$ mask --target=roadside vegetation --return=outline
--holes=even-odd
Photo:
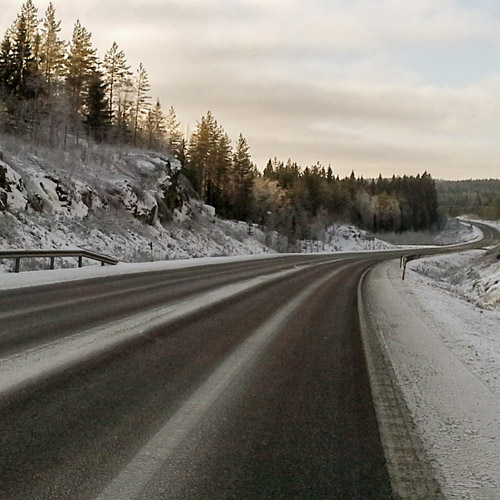
[[[114,159],[107,153],[115,148],[156,151],[180,162],[182,178],[190,181],[193,195],[214,208],[220,217],[258,224],[285,237],[291,243],[301,239],[316,239],[334,222],[350,223],[374,233],[434,232],[443,226],[446,216],[439,206],[435,180],[427,171],[415,176],[367,179],[354,174],[341,179],[328,164],[301,166],[291,160],[270,159],[262,173],[252,161],[249,144],[242,133],[234,143],[210,111],[201,117],[191,135],[184,134],[173,105],[166,112],[159,99],[153,100],[147,70],[141,62],[134,72],[116,41],[101,58],[92,44],[92,35],[77,19],[69,42],[60,38],[61,24],[51,2],[42,18],[32,0],[27,0],[3,38],[0,48],[0,134],[6,144],[13,137],[26,142],[39,151],[59,151],[63,157],[84,170],[90,156],[106,156],[109,163]],[[449,187],[439,183],[444,205],[453,216],[461,198]],[[495,202],[488,198],[485,207],[496,207]]]

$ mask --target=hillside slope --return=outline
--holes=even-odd
[[[216,218],[212,209],[190,196],[190,187],[180,174],[180,165],[177,160],[161,154],[101,147],[80,147],[69,152],[42,150],[38,147],[35,152],[18,140],[11,139],[7,147],[5,138],[0,148],[0,248],[65,248],[84,247],[115,256],[122,260],[131,262],[158,259],[173,259],[204,256],[260,253],[271,250],[265,245],[266,234],[254,227],[250,236],[247,224],[229,224]]]

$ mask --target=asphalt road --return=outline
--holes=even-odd
[[[373,406],[359,328],[356,287],[364,271],[391,254],[347,255],[341,259],[329,256],[296,256],[74,282],[0,293],[0,499],[119,499],[391,499],[392,495]],[[137,325],[123,338],[116,324],[135,321]],[[55,355],[65,358],[64,369],[52,370],[49,361]],[[75,343],[89,338],[93,335],[87,348]],[[3,386],[9,377],[19,385]],[[170,310],[164,317],[159,315],[163,307]]]

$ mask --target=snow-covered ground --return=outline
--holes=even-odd
[[[387,348],[397,379],[447,499],[500,499],[500,246],[485,251],[480,250],[428,258],[409,263],[405,281],[401,281],[401,271],[397,262],[386,263],[374,270],[367,281],[373,308],[377,310],[376,326]]]
[[[377,239],[368,243],[364,232],[347,225],[333,225],[325,230],[322,242],[303,241],[292,247],[285,238],[260,226],[239,221],[224,220],[216,217],[215,210],[197,200],[191,188],[181,175],[179,162],[168,155],[115,147],[91,146],[84,143],[66,152],[29,144],[13,137],[0,137],[0,249],[61,249],[84,248],[113,256],[124,262],[140,262],[294,251],[308,252],[354,250],[364,250],[368,248],[385,248],[389,245]],[[48,263],[38,260],[22,261],[22,269],[43,269]],[[4,260],[0,265],[0,273],[12,270],[12,263]],[[75,260],[59,260],[57,266],[74,267]]]
[[[256,225],[216,218],[214,209],[195,199],[192,190],[182,178],[178,161],[168,155],[110,146],[91,146],[84,142],[66,152],[28,143],[14,137],[0,136],[0,249],[62,249],[83,248],[113,256],[124,262],[140,262],[295,251],[302,252],[328,252],[389,249],[394,246],[351,225],[334,224],[324,228],[319,241],[300,241],[291,245],[285,237]],[[443,241],[462,241],[471,237],[468,225],[453,223],[438,237]],[[22,261],[22,269],[44,269],[48,263],[40,260]],[[0,260],[0,275],[12,270],[12,262]],[[57,266],[74,267],[77,261],[66,259],[57,261]],[[412,244],[418,243],[425,235],[414,233]]]

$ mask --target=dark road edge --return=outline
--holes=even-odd
[[[363,273],[358,285],[358,308],[361,336],[381,439],[394,497],[399,500],[441,500],[445,499],[405,401],[394,371],[389,352],[382,333],[376,321],[376,312],[371,304],[369,295],[365,288],[365,283],[373,267]]]

